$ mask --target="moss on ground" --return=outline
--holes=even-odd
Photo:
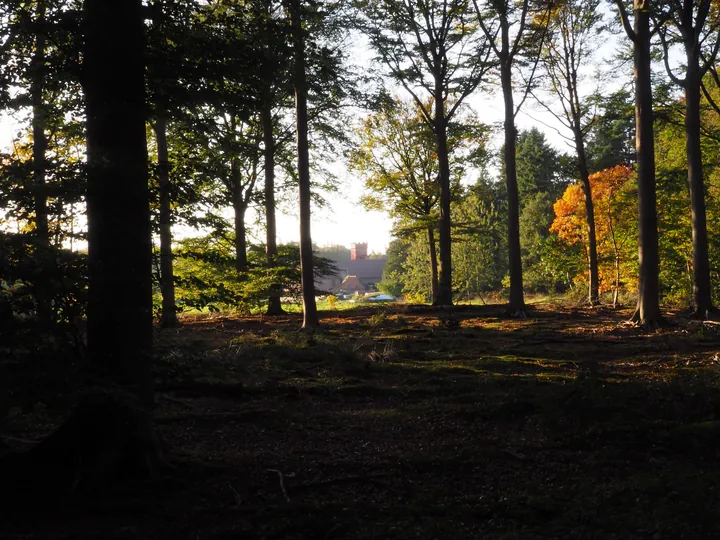
[[[46,538],[361,539],[451,538],[516,539],[581,538],[720,538],[718,483],[720,479],[720,337],[714,327],[702,328],[676,317],[676,326],[651,333],[623,324],[629,314],[610,310],[536,307],[528,320],[505,320],[500,306],[468,306],[453,310],[368,308],[323,314],[323,332],[312,335],[297,332],[301,319],[293,314],[278,318],[247,317],[186,321],[181,330],[159,330],[156,374],[159,429],[178,465],[167,477],[107,500],[85,501],[43,521],[16,519],[0,526],[0,537]],[[15,405],[6,423],[18,439],[39,436],[47,432],[31,403]]]

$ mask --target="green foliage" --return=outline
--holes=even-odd
[[[423,304],[427,303],[427,295],[419,293],[409,293],[404,296],[405,302],[409,304]]]
[[[462,198],[455,205],[453,210],[456,224],[454,231],[453,254],[454,267],[453,288],[457,295],[463,298],[475,298],[488,291],[497,289],[501,278],[505,271],[506,251],[506,242],[504,206],[500,184],[493,184],[481,177],[476,183],[465,190]]]
[[[297,299],[301,295],[299,260],[299,247],[295,245],[279,245],[276,265],[268,267],[264,245],[251,245],[248,254],[249,271],[239,274],[235,268],[234,242],[232,238],[210,236],[181,240],[175,256],[176,282],[176,292],[178,307],[182,310],[199,310],[220,311],[237,310],[241,312],[249,312],[265,305],[272,289],[279,286],[282,296]],[[327,277],[337,271],[334,263],[326,258],[316,256],[314,260],[316,278]]]
[[[22,324],[22,320],[34,319],[37,307],[36,302],[37,290],[41,286],[49,293],[51,300],[53,321],[56,325],[65,326],[74,325],[85,313],[87,298],[87,283],[86,254],[52,247],[48,248],[38,244],[32,235],[22,234],[9,234],[0,232],[0,322],[6,330]]]
[[[553,203],[547,193],[539,192],[531,196],[522,209],[520,216],[520,235],[521,241],[525,288],[530,291],[551,293],[564,291],[569,284],[567,275],[569,268],[556,237],[551,237],[549,230],[554,218]]]
[[[635,144],[635,120],[634,97],[630,90],[624,88],[604,97],[599,97],[598,100],[601,107],[601,113],[596,118],[590,130],[586,145],[590,172],[597,172],[621,164],[630,164],[636,161]]]
[[[561,194],[564,187],[562,172],[562,166],[559,153],[548,143],[544,134],[538,129],[534,127],[529,130],[521,132],[518,137],[517,150],[517,168],[518,184],[521,206],[527,204],[536,193],[544,193],[554,200]]]

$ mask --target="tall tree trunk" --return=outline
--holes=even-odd
[[[248,267],[245,216],[247,208],[247,203],[244,199],[242,181],[240,170],[236,158],[233,158],[231,164],[231,179],[233,187],[233,200],[234,218],[235,240],[235,247],[236,255],[235,262],[236,272],[241,273],[246,272]]]
[[[588,252],[589,289],[588,301],[590,305],[598,305],[600,302],[599,291],[599,277],[595,221],[594,216],[594,207],[590,182],[589,177],[589,171],[583,138],[580,128],[580,121],[578,117],[575,123],[574,136],[578,161],[579,171],[584,195],[586,214],[586,218],[588,229]]]
[[[145,50],[142,0],[111,2],[104,0],[84,0],[85,47],[83,79],[86,103],[88,181],[87,204],[89,271],[88,326],[88,348],[91,361],[101,374],[138,396],[149,407],[153,396],[150,372],[153,338],[151,268],[152,246],[151,238],[145,120],[144,54]]]
[[[710,272],[704,181],[703,177],[700,120],[700,95],[701,77],[697,53],[694,47],[686,45],[687,67],[685,87],[686,93],[686,113],[685,118],[686,146],[688,165],[688,176],[691,205],[692,236],[693,281],[694,316],[705,320],[713,309],[711,295]]]
[[[39,0],[36,4],[35,23],[37,28],[35,34],[35,48],[32,60],[31,92],[32,108],[33,156],[33,196],[35,216],[35,237],[39,247],[41,276],[36,285],[36,296],[38,320],[44,325],[50,324],[52,317],[51,293],[48,287],[48,280],[46,276],[46,271],[51,265],[50,258],[50,238],[48,220],[46,183],[46,171],[47,165],[46,154],[47,150],[46,123],[46,107],[44,101],[44,85],[46,74],[45,66],[46,58],[46,4],[45,0]]]
[[[639,236],[639,260],[638,303],[636,311],[632,319],[647,327],[654,327],[660,324],[662,320],[659,303],[659,264],[656,193],[653,117],[652,107],[653,103],[651,74],[650,27],[650,13],[646,5],[647,0],[634,0],[634,25],[635,39],[634,48],[635,82],[636,143],[638,180]]]
[[[164,113],[160,111],[153,126],[157,142],[158,164],[159,212],[160,242],[160,284],[162,299],[162,311],[160,323],[165,328],[174,327],[178,325],[175,295],[172,244],[171,219],[171,185],[169,173],[169,161],[167,141],[167,123]]]
[[[618,255],[616,253],[614,262],[615,276],[614,290],[613,297],[613,308],[617,307],[618,302],[619,298],[620,278],[620,260]]]
[[[266,254],[268,267],[271,269],[277,267],[277,244],[275,190],[275,153],[276,149],[273,130],[272,109],[272,102],[268,98],[263,104],[261,110],[261,121],[263,133],[265,183],[264,187],[266,224]],[[266,315],[273,316],[283,314],[280,298],[281,292],[277,286],[273,286],[270,290]]]
[[[517,131],[515,124],[515,115],[513,95],[511,66],[506,55],[501,60],[501,80],[504,102],[504,133],[505,137],[504,152],[504,160],[508,201],[508,240],[510,287],[510,294],[508,310],[512,316],[525,316],[525,310],[519,225],[519,198],[516,157]]]
[[[430,258],[431,280],[431,297],[433,304],[438,294],[438,267],[437,256],[434,233],[434,226],[430,223],[427,227],[427,233]]]
[[[37,493],[42,491],[45,502],[66,498],[78,491],[90,496],[97,488],[106,493],[109,482],[121,482],[138,474],[152,474],[156,466],[164,464],[151,418],[152,392],[149,361],[152,349],[151,240],[144,102],[144,30],[141,0],[110,2],[103,0],[85,0],[83,7],[85,39],[84,53],[88,173],[88,191],[87,195],[89,264],[88,345],[91,361],[110,389],[89,394],[82,398],[70,416],[58,429],[29,451],[5,456],[0,461],[0,474],[12,491],[13,503],[37,505]]]
[[[302,31],[300,0],[291,0],[290,4],[295,66],[294,67],[294,83],[296,106],[297,143],[300,219],[300,253],[302,296],[303,302],[303,329],[312,330],[319,325],[315,296],[311,227],[311,193],[309,163],[307,95],[306,66],[303,31]]]
[[[442,99],[443,91],[443,80],[438,76],[435,85],[436,97],[435,101],[434,126],[436,139],[439,170],[440,200],[439,243],[439,275],[436,292],[433,301],[433,305],[440,306],[452,306],[452,272],[451,249],[451,194],[449,157],[447,137],[447,122],[445,118],[445,107]]]

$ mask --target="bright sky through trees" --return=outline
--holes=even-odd
[[[384,252],[391,240],[392,220],[383,212],[365,210],[359,202],[364,190],[363,181],[350,173],[342,157],[338,155],[338,161],[327,167],[338,176],[339,188],[337,193],[328,195],[328,207],[313,209],[313,242],[319,246],[338,244],[348,246],[352,243],[361,241],[369,243],[369,249],[378,253]],[[548,141],[560,151],[567,152],[569,148],[558,132],[562,127],[553,116],[537,107],[530,98],[516,119],[520,131],[536,127],[545,133]],[[481,120],[498,128],[491,139],[491,149],[499,152],[502,136],[499,124],[502,120],[502,97],[498,89],[491,95],[479,90],[468,100],[468,104],[479,114]],[[299,225],[295,201],[290,204],[282,205],[277,217],[278,239],[280,243],[297,241],[299,237]],[[361,69],[370,69],[373,53],[363,38],[358,38],[350,59]],[[0,148],[4,151],[11,148],[18,124],[10,117],[3,115],[0,119]],[[596,69],[608,70],[602,63],[613,55],[619,42],[611,35],[607,42],[596,54],[597,65],[587,67],[589,75]],[[631,69],[624,69],[605,83],[604,90],[611,91],[630,81],[632,76]],[[250,209],[247,216],[250,238],[256,241],[263,241],[263,232],[251,229],[258,216],[256,209]],[[197,235],[193,229],[180,226],[176,233],[178,238]],[[498,162],[489,164],[492,172],[497,176]],[[607,16],[616,17],[612,10]],[[403,93],[398,88],[398,96]]]

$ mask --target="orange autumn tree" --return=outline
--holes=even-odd
[[[593,174],[589,177],[595,211],[595,219],[599,260],[600,292],[613,291],[613,305],[617,305],[619,291],[624,281],[624,274],[631,274],[633,270],[626,268],[632,259],[624,256],[635,240],[634,230],[637,210],[628,197],[632,184],[633,171],[629,166],[619,165]],[[588,253],[588,233],[583,190],[579,182],[569,186],[561,198],[554,203],[555,219],[550,229],[566,245],[583,244]],[[580,275],[575,278],[580,281],[586,281],[588,276]]]

